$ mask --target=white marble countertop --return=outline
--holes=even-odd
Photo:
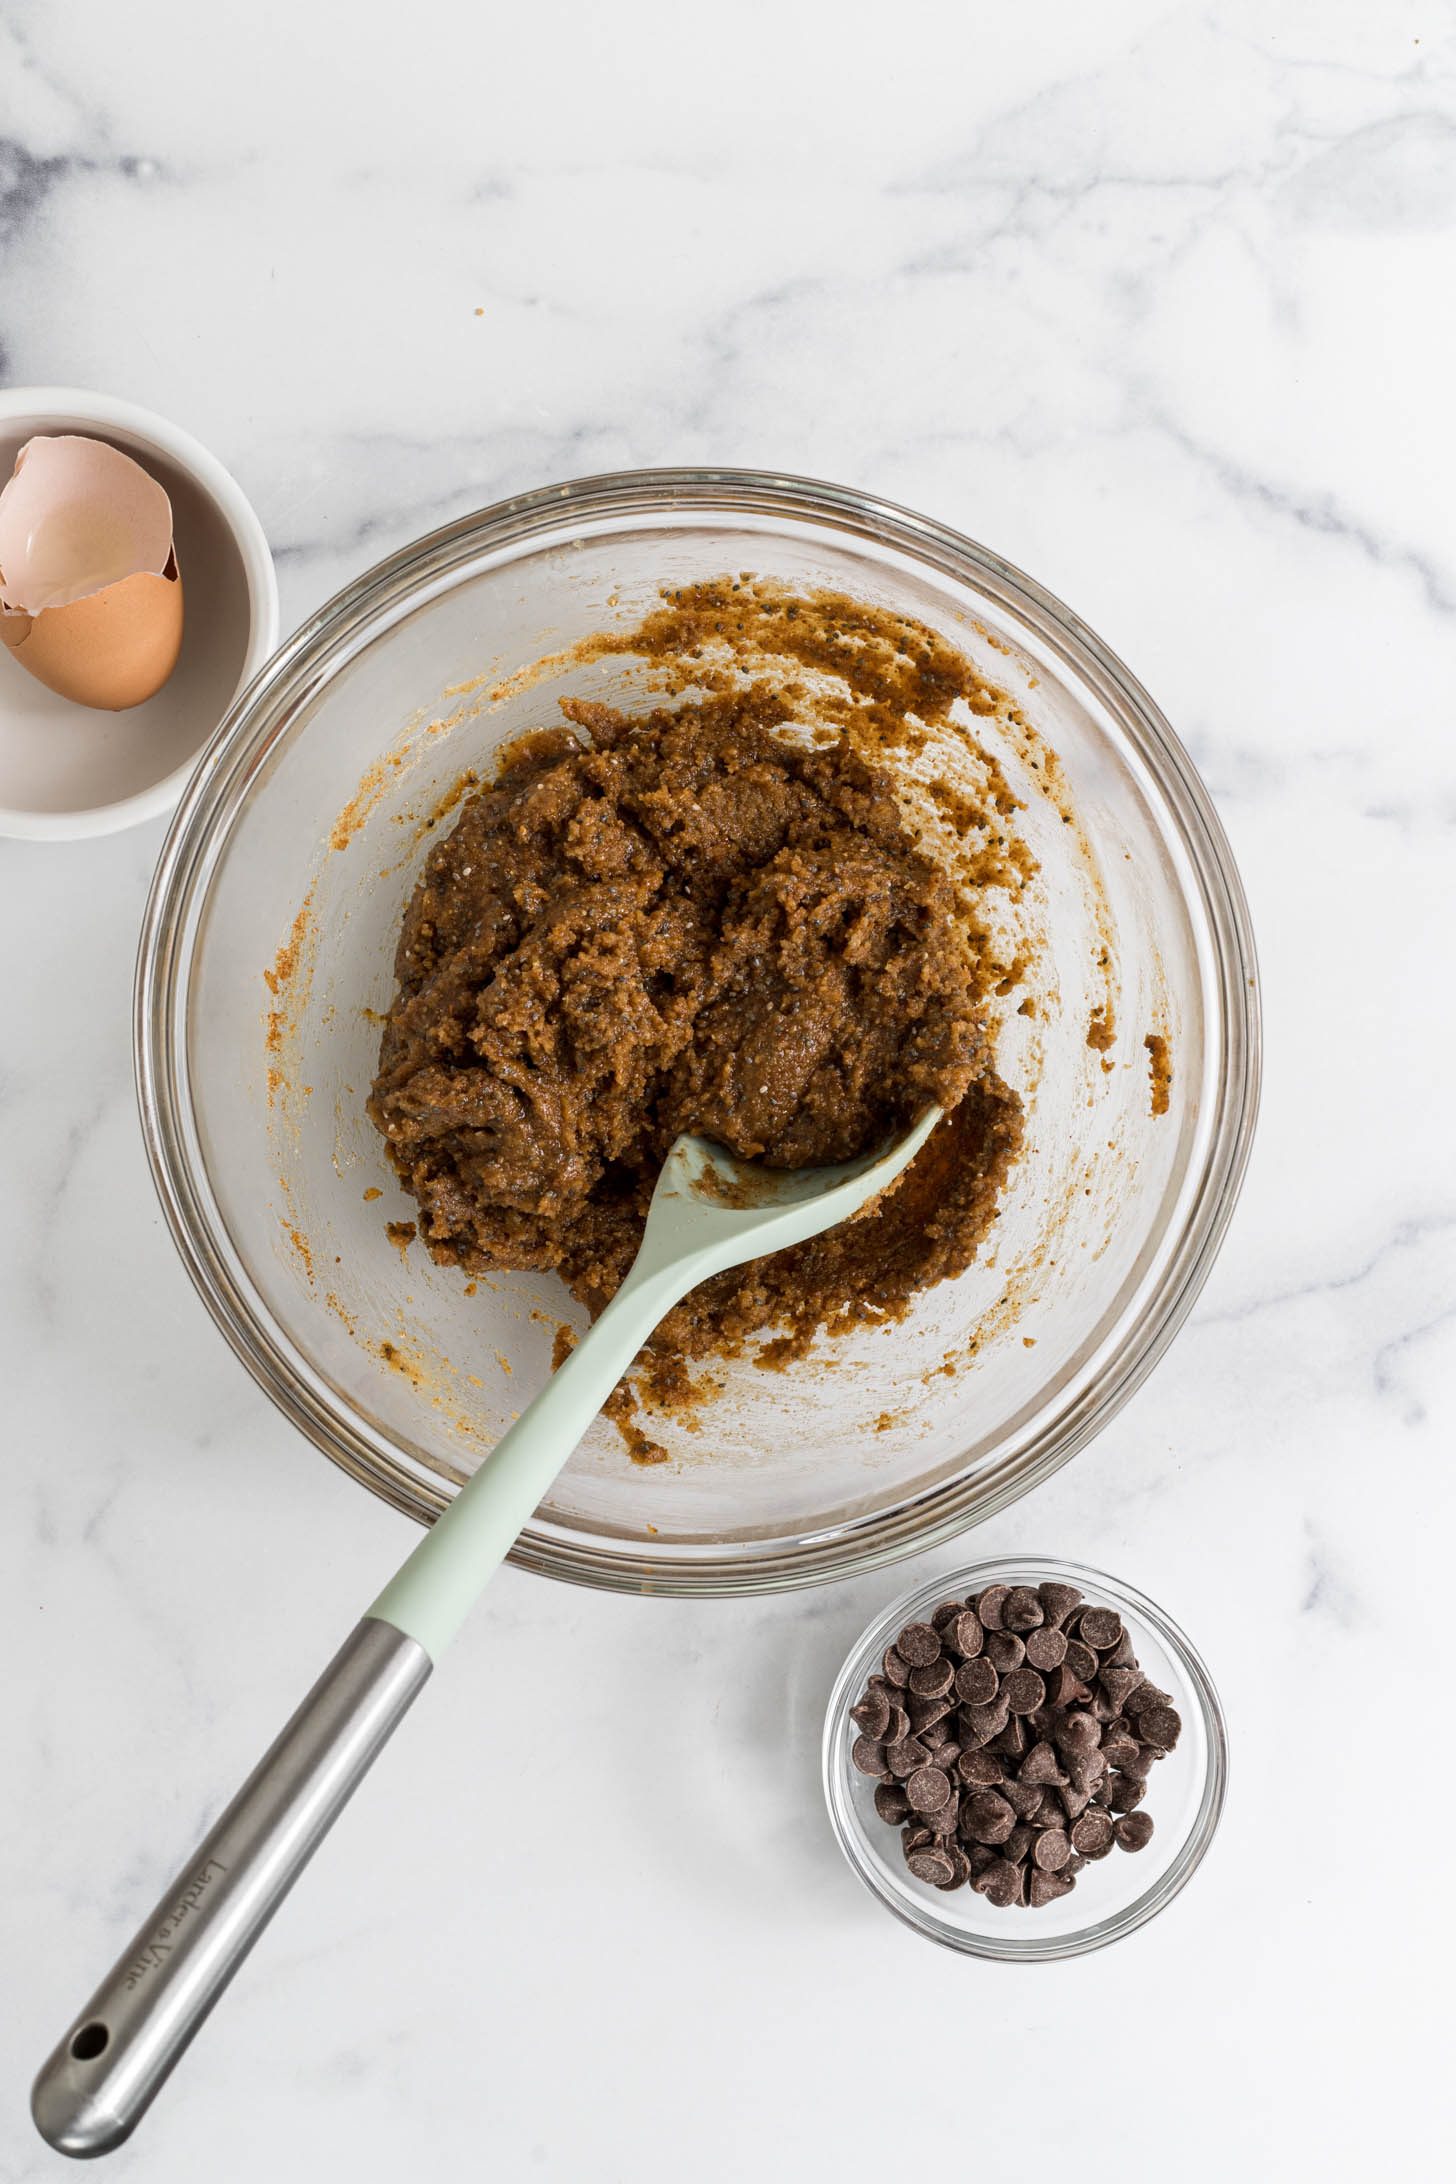
[[[705,15],[649,0],[602,8],[264,0],[227,12],[168,0],[7,0],[0,8],[0,376],[103,387],[168,413],[214,447],[257,501],[278,556],[287,627],[368,562],[423,528],[521,487],[614,466],[727,461],[840,478],[919,507],[991,544],[1076,606],[1149,683],[1201,765],[1237,849],[1262,949],[1269,1047],[1263,1122],[1241,1208],[1210,1286],[1172,1352],[1114,1426],[1064,1473],[962,1545],[1061,1552],[1115,1570],[1163,1602],[1206,1652],[1231,1719],[1234,1788],[1219,1841],[1178,1904],[1130,1942],[1063,1966],[1000,1971],[937,1952],[878,1911],[837,1857],[818,1801],[816,1729],[832,1671],[868,1614],[928,1566],[774,1601],[699,1606],[602,1597],[508,1573],[112,2175],[161,2184],[475,2176],[663,2184],[993,2165],[1110,2184],[1133,2172],[1213,2180],[1438,2174],[1435,2075],[1452,1931],[1444,1769],[1456,1295],[1450,960],[1456,840],[1456,424],[1456,57],[1451,0],[1114,0],[1007,7],[753,0]],[[155,1207],[134,1112],[127,1026],[134,938],[161,827],[80,845],[0,844],[7,1001],[0,1064],[3,1400],[0,2177],[59,2176],[24,2112],[38,2059],[407,1541],[407,1527],[302,1444],[233,1361],[186,1282]],[[491,1689],[501,1678],[567,1701],[591,1808],[564,1876],[509,1791]]]

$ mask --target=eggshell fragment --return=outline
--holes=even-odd
[[[0,614],[0,636],[20,665],[45,686],[76,703],[101,710],[124,710],[144,702],[166,683],[179,657],[182,633],[182,589],[174,557],[169,562],[170,575],[137,574],[86,598],[36,616]]]
[[[172,537],[172,509],[165,490],[128,456],[102,442],[78,436],[36,437],[23,447],[0,499],[0,639],[29,674],[64,697],[96,709],[122,710],[144,702],[168,679],[179,655],[182,632],[182,589]]]

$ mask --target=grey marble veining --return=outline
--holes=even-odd
[[[891,2010],[955,2092],[916,2121],[916,2159],[944,2169],[975,2156],[1115,2184],[1132,2164],[1185,2179],[1435,2177],[1448,1861],[1401,1825],[1372,1841],[1353,1719],[1439,1776],[1456,1379],[1456,1168],[1452,1156],[1456,615],[1456,12],[1447,0],[957,4],[740,6],[727,25],[649,0],[598,10],[259,0],[244,13],[158,0],[0,0],[0,381],[93,384],[157,407],[215,447],[259,506],[278,559],[285,628],[406,538],[510,492],[604,468],[696,461],[794,469],[864,486],[968,530],[1064,596],[1126,658],[1178,726],[1220,805],[1248,887],[1266,980],[1267,1072],[1262,1127],[1240,1211],[1194,1319],[1110,1431],[972,1544],[1065,1553],[1115,1569],[1165,1603],[1208,1655],[1233,1727],[1233,1797],[1197,1883],[1134,1942],[1069,1965],[998,1975],[930,1950],[877,1914],[836,1860],[817,1805],[817,1714],[844,1647],[901,1576],[716,1607],[609,1599],[503,1575],[422,1708],[114,2174],[158,2184],[430,2175],[619,2180],[855,2175],[882,2154],[863,2078]],[[23,2115],[28,2075],[115,1946],[398,1557],[401,1524],[301,1444],[231,1360],[163,1234],[134,1119],[128,1050],[131,956],[160,826],[95,844],[0,844],[3,925],[0,1612],[8,1642],[0,1838],[0,2179],[59,2175]],[[578,1822],[565,1860],[513,1784],[543,1709],[570,1725]],[[505,1738],[499,1691],[530,1699]],[[990,2037],[997,2097],[975,2090]],[[1138,2080],[1120,2094],[1108,2039]]]

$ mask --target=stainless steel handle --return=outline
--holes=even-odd
[[[388,1623],[368,1616],[362,1620],[42,2068],[32,2092],[32,2115],[43,2138],[62,2154],[85,2157],[108,2152],[128,2138],[217,1999],[430,1674],[431,1660],[424,1648]]]

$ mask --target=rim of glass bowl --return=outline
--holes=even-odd
[[[402,1512],[429,1523],[451,1497],[340,1401],[299,1354],[256,1293],[214,1204],[194,1117],[185,1028],[190,974],[206,891],[249,785],[302,706],[375,636],[380,619],[422,602],[472,562],[563,530],[670,513],[696,517],[760,514],[826,527],[843,537],[887,548],[977,590],[1021,622],[1106,706],[1149,770],[1177,825],[1210,933],[1224,1039],[1203,1168],[1157,1292],[1118,1336],[1099,1373],[1010,1455],[976,1476],[954,1478],[894,1509],[784,1541],[731,1543],[721,1549],[608,1547],[539,1523],[524,1531],[510,1558],[523,1568],[615,1590],[727,1596],[834,1580],[935,1545],[999,1510],[1058,1469],[1103,1428],[1144,1380],[1186,1317],[1212,1265],[1246,1169],[1258,1103],[1260,1048],[1257,966],[1247,907],[1227,840],[1201,780],[1165,718],[1129,671],[1066,606],[993,552],[914,512],[836,484],[747,470],[681,469],[597,475],[506,500],[435,530],[375,565],[323,606],[272,656],[220,725],[181,801],[160,856],[141,931],[134,1011],[137,1086],[145,1144],[166,1219],[188,1272],[227,1342],[280,1409],[327,1457]]]
[[[1170,1903],[1200,1865],[1218,1827],[1228,1787],[1227,1727],[1215,1687],[1203,1660],[1176,1622],[1136,1588],[1099,1570],[1051,1557],[1002,1554],[934,1578],[892,1604],[867,1627],[851,1647],[835,1683],[826,1711],[822,1755],[823,1790],[833,1833],[851,1869],[877,1902],[916,1932],[960,1953],[1006,1962],[1044,1962],[1089,1952],[1136,1931]],[[876,1875],[849,1791],[849,1709],[895,1633],[938,1600],[967,1595],[988,1582],[1032,1582],[1046,1578],[1069,1582],[1090,1596],[1107,1599],[1150,1628],[1180,1666],[1198,1702],[1209,1755],[1198,1810],[1173,1862],[1156,1881],[1124,1907],[1069,1934],[1040,1936],[1008,1925],[1005,1935],[969,1933],[941,1911],[931,1891],[925,1897],[891,1894]]]

